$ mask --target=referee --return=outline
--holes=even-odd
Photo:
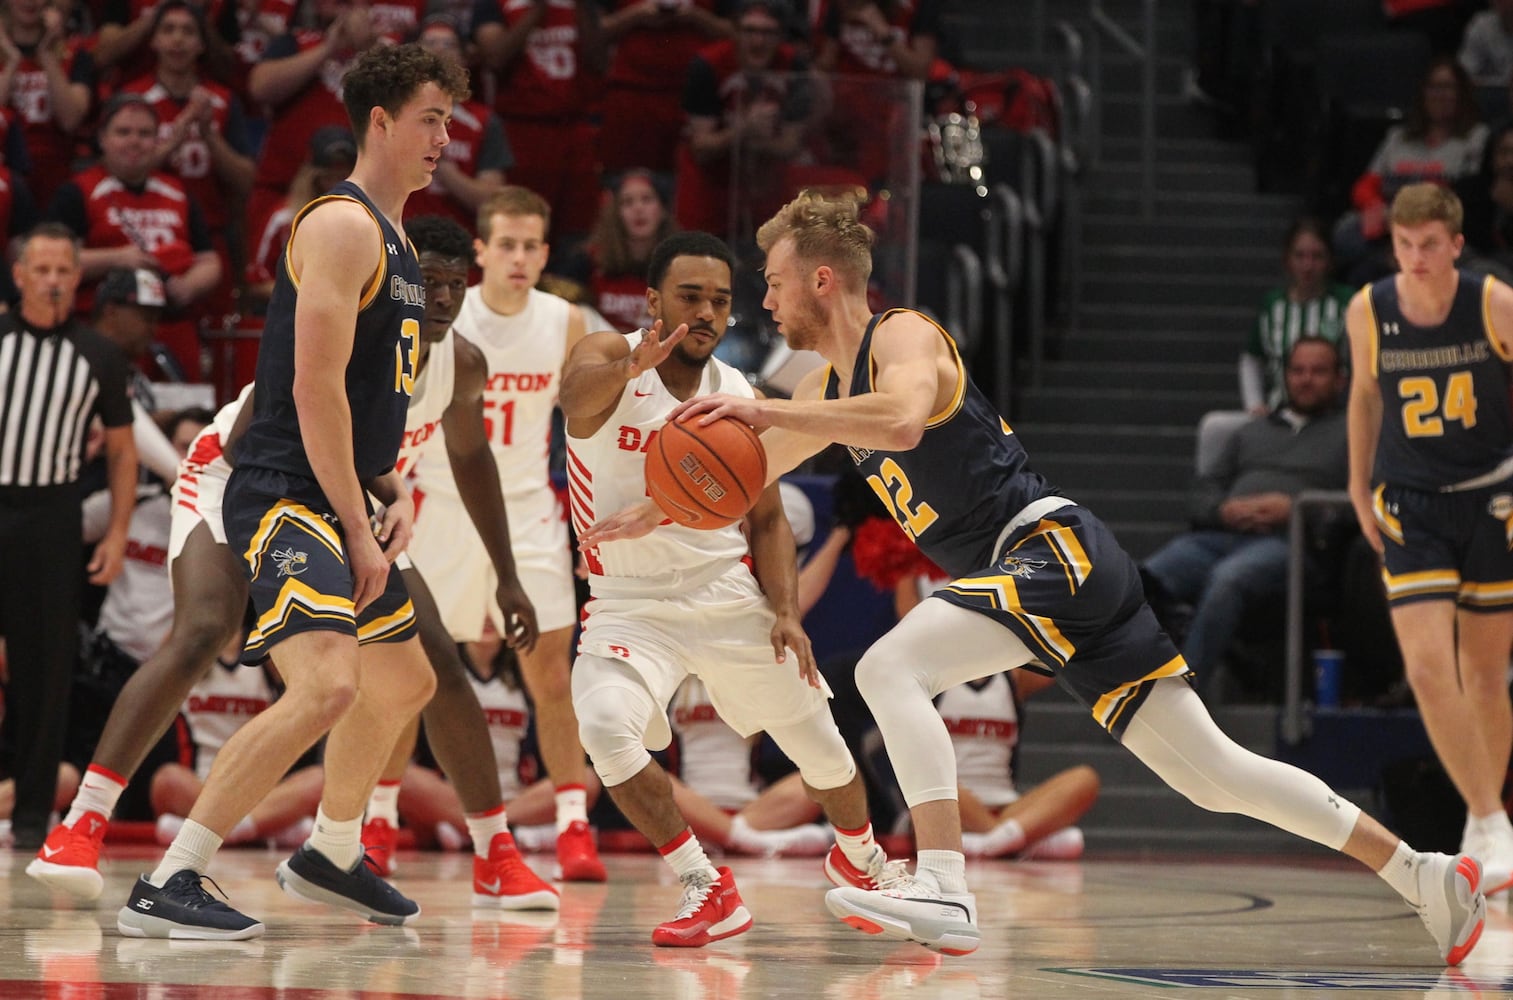
[[[68,228],[47,222],[29,233],[11,273],[20,295],[19,309],[0,316],[0,631],[7,641],[6,732],[16,784],[12,825],[17,848],[36,848],[45,838],[67,722],[70,685],[77,654],[82,584],[79,569],[83,556],[80,491],[77,482],[93,417],[102,419],[111,499],[110,525],[87,566],[91,582],[105,585],[121,570],[135,494],[137,459],[131,431],[132,413],[126,389],[129,368],[121,351],[71,315],[81,274],[78,241]]]

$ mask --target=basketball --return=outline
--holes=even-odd
[[[647,492],[660,509],[677,524],[703,530],[712,530],[732,524],[745,516],[765,488],[767,465],[765,451],[755,431],[746,424],[729,416],[699,427],[696,416],[683,423],[668,421],[657,433],[647,451],[645,474]]]

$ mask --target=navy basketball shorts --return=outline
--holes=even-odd
[[[361,644],[402,641],[416,634],[414,610],[399,570],[392,566],[384,592],[358,615],[354,615],[353,582],[344,547],[343,529],[314,480],[260,468],[236,468],[228,483],[223,507],[228,545],[242,558],[257,619],[243,654],[244,662],[255,663],[267,656],[274,645],[291,635],[317,630],[334,631],[355,636]],[[371,530],[365,523],[358,530]]]
[[[1373,493],[1373,509],[1384,546],[1383,578],[1391,607],[1427,600],[1450,600],[1467,612],[1499,612],[1513,609],[1513,490],[1506,484],[1492,488],[1459,492],[1434,493],[1382,484]]]
[[[1137,567],[1104,524],[1088,510],[1071,504],[1011,533],[995,563],[937,589],[934,596],[990,617],[1018,636],[1046,668],[1117,739],[1159,678],[1189,675],[1187,664],[1161,628],[1145,600]]]

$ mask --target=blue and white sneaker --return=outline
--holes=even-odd
[[[322,854],[306,844],[278,866],[275,878],[286,893],[310,902],[327,904],[354,911],[373,923],[396,926],[409,923],[419,916],[420,907],[375,874],[366,856],[350,871],[343,871]]]
[[[181,940],[237,941],[260,937],[265,931],[264,925],[215,899],[201,884],[210,877],[185,868],[173,874],[161,888],[151,885],[145,876],[139,877],[127,905],[118,912],[117,929],[125,937]]]

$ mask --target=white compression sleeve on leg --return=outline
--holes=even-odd
[[[581,743],[606,788],[623,784],[644,769],[652,759],[644,746],[644,738],[654,714],[665,711],[665,706],[657,706],[645,684],[630,670],[616,661],[584,653],[577,658],[571,676],[573,702],[578,721]]]
[[[800,722],[785,726],[770,726],[767,732],[777,746],[799,769],[805,783],[814,789],[825,790],[841,787],[849,783],[856,773],[855,762],[829,711],[824,708]]]
[[[1195,691],[1179,677],[1158,681],[1144,704],[1139,707],[1124,734],[1123,744],[1168,784],[1196,804],[1211,811],[1246,815],[1339,851],[1348,839],[1361,812],[1357,806],[1334,793],[1324,782],[1306,771],[1253,753],[1234,742],[1218,728]]]
[[[926,599],[868,650],[856,667],[855,683],[876,720],[906,803],[911,808],[921,803],[957,797],[955,757],[948,732],[932,700],[935,695],[954,686],[1024,664],[1034,657],[1016,635],[987,617],[938,599]]]

